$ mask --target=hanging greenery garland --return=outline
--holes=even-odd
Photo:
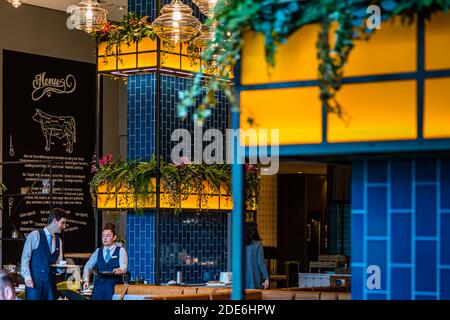
[[[103,63],[108,65],[108,57],[116,54],[116,48],[120,64],[124,62],[121,57],[121,45],[125,45],[129,46],[133,43],[138,42],[146,38],[153,40],[157,39],[156,33],[153,30],[148,16],[144,16],[142,17],[132,12],[130,12],[123,17],[119,23],[108,21],[100,31],[91,33],[97,50],[101,43],[105,45],[103,56]],[[195,65],[200,57],[200,48],[193,43],[193,39],[185,43],[191,65]],[[166,41],[161,41],[161,63],[163,65],[168,56],[168,53],[174,52],[175,46],[173,43]],[[117,76],[111,76],[114,78],[121,78]],[[125,80],[126,80],[126,77],[121,77]]]
[[[198,200],[197,206],[198,210],[207,209],[207,201],[211,194],[210,190],[206,190],[205,181],[210,189],[211,187],[214,194],[219,194],[222,188],[227,194],[231,194],[231,166],[227,164],[221,164],[209,165],[193,163],[183,157],[181,163],[175,164],[160,162],[161,187],[167,197],[169,205],[173,207],[176,213],[181,211],[181,202],[187,199],[189,195],[196,195]],[[115,197],[121,192],[121,188],[133,191],[129,196],[133,196],[135,210],[139,212],[143,211],[138,204],[153,200],[156,188],[154,181],[157,171],[157,163],[154,157],[149,161],[142,161],[134,160],[128,161],[121,159],[115,162],[109,154],[100,159],[98,167],[94,165],[91,170],[94,175],[90,183],[90,193],[94,204],[97,199],[99,187],[106,187],[107,199]],[[245,165],[245,180],[246,202],[255,207],[259,200],[260,180],[256,166]],[[129,199],[124,199],[128,203]]]
[[[381,20],[386,20],[399,15],[403,22],[412,22],[418,14],[429,20],[434,12],[450,9],[450,0],[338,0],[318,0],[312,1],[290,0],[244,0],[236,1],[220,0],[216,6],[214,19],[218,21],[215,39],[201,55],[206,64],[215,64],[213,75],[204,83],[200,81],[202,73],[197,74],[191,87],[187,90],[179,92],[178,115],[183,118],[189,114],[189,109],[194,107],[193,119],[201,125],[211,113],[210,109],[216,106],[214,92],[222,88],[235,111],[237,107],[229,70],[239,61],[245,32],[252,31],[262,33],[265,37],[266,60],[270,70],[276,65],[275,57],[278,45],[288,41],[289,36],[306,25],[320,22],[321,28],[317,42],[319,65],[318,69],[321,102],[328,112],[333,112],[345,120],[345,112],[335,97],[342,85],[344,68],[356,40],[367,40],[374,31],[366,27],[366,20],[369,16],[368,7],[376,4],[382,11]],[[335,42],[329,44],[332,23],[337,25],[334,36]],[[197,106],[196,101],[203,94],[205,96]]]

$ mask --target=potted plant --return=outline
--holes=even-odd
[[[177,213],[182,210],[182,202],[192,195],[196,197],[196,206],[198,210],[206,209],[208,200],[213,195],[224,195],[229,198],[231,191],[231,170],[230,165],[224,164],[207,165],[190,162],[184,157],[179,164],[160,162],[161,192],[164,198]],[[125,203],[133,202],[134,209],[142,212],[142,205],[149,202],[154,203],[156,184],[157,163],[154,157],[148,161],[127,160],[120,159],[115,162],[109,154],[99,160],[99,167],[93,166],[92,171],[94,175],[90,183],[90,191],[93,201],[98,201],[98,194],[108,194],[106,200],[111,199],[119,195],[125,195]],[[258,201],[260,184],[256,166],[246,164],[245,179],[246,198],[249,208],[255,208]]]

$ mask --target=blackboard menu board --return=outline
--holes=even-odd
[[[3,238],[15,237],[14,224],[22,234],[27,234],[33,230],[44,227],[51,207],[61,207],[69,212],[67,228],[63,234],[64,252],[89,252],[94,250],[94,212],[90,196],[88,183],[92,176],[90,170],[95,148],[95,112],[96,84],[95,65],[91,64],[43,56],[3,50],[3,162],[21,162],[17,164],[4,164],[2,168],[3,182],[8,189],[3,196]],[[3,263],[17,262],[22,250],[23,241],[3,241]]]

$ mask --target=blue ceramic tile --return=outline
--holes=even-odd
[[[437,270],[436,261],[436,241],[416,241],[416,255],[415,259],[416,263],[416,275],[415,273],[416,288],[415,286],[416,291],[436,291],[436,274]]]
[[[411,268],[401,268],[391,267],[391,300],[412,300],[411,283]]]
[[[391,163],[391,208],[396,209],[407,209],[411,208],[412,179],[412,160],[392,160]]]
[[[363,292],[366,281],[365,282],[366,276],[364,268],[352,266],[351,271],[352,269],[352,277],[351,288],[352,300],[362,300],[364,299]]]
[[[367,162],[368,168],[368,182],[371,183],[385,183],[387,180],[387,162],[383,160],[372,160]]]
[[[436,159],[417,159],[415,165],[416,182],[435,182],[436,180],[436,165],[437,163]]]
[[[352,231],[351,235],[352,239],[352,247],[351,251],[352,253],[351,258],[353,263],[363,262],[363,248],[364,236],[363,232],[364,228],[364,215],[358,214],[354,214],[352,217]]]
[[[450,270],[448,269],[441,269],[440,272],[440,299],[445,300],[450,300]]]
[[[409,214],[392,214],[391,233],[391,263],[411,263],[411,215]]]
[[[386,300],[386,294],[384,293],[379,293],[371,292],[367,294],[367,300]]]
[[[386,241],[382,240],[367,240],[367,266],[374,265],[379,266],[381,273],[381,290],[386,290],[386,285],[387,267],[386,269],[387,261],[387,250]]]
[[[386,219],[387,215],[386,208],[386,187],[368,187],[368,204],[367,213],[368,221],[367,219],[368,227],[368,236],[386,236]]]
[[[440,178],[441,188],[441,208],[443,209],[450,210],[450,159],[446,158],[442,158],[444,159],[441,159],[441,168],[440,172],[441,174]]]
[[[437,297],[433,295],[424,295],[418,294],[415,296],[415,300],[437,300]]]
[[[436,213],[437,215],[436,206],[436,187],[432,186],[420,186],[419,184],[416,188],[416,236],[436,236]]]
[[[450,215],[446,214],[447,215],[441,215],[441,223],[440,240],[441,264],[443,264],[450,265]]]

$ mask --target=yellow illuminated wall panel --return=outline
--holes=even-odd
[[[138,59],[138,66],[139,68],[148,67],[156,67],[157,65],[157,56],[156,52],[153,52],[149,53],[140,53]]]
[[[120,46],[120,50],[118,52],[119,54],[134,53],[136,52],[136,44],[135,42],[131,42],[129,45],[125,44],[121,44]]]
[[[221,210],[232,210],[233,208],[232,197],[230,196],[226,196],[228,197],[221,197],[220,202],[220,206]]]
[[[120,44],[120,50],[116,47],[112,50],[114,55],[103,58],[107,46],[106,42],[99,45],[98,52],[98,71],[102,72],[128,70],[141,71],[150,71],[157,66],[157,42],[148,38],[144,38],[136,44],[134,41],[130,45],[124,44]],[[172,48],[162,48],[162,50],[170,50],[170,52],[163,52],[161,55],[161,68],[180,70],[188,72],[200,72],[200,58],[195,65],[191,65],[191,59],[187,56],[181,56],[181,52],[188,56],[187,47],[180,48],[180,44]],[[115,62],[118,62],[118,68]]]
[[[124,54],[119,56],[118,60],[119,58],[118,65],[119,69],[129,69],[136,68],[137,59],[136,58],[136,54]]]
[[[441,12],[432,16],[432,22],[426,22],[425,31],[425,67],[427,70],[450,69],[450,64],[449,54],[450,48],[450,14]]]
[[[255,33],[246,33],[244,39],[245,45],[242,52],[242,73],[241,78],[242,84],[253,84],[275,82],[316,79],[318,76],[318,65],[316,43],[319,30],[319,25],[310,25],[302,28],[291,36],[286,44],[280,45],[277,50],[276,61],[276,66],[269,76],[268,67],[265,60],[265,54],[264,35]]]
[[[393,81],[391,82],[368,83],[362,84],[348,84],[344,86],[338,94],[338,99],[350,117],[348,124],[334,114],[328,115],[328,142],[352,142],[375,141],[402,140],[417,139],[417,122],[416,81]]]
[[[181,59],[181,69],[186,71],[193,72],[200,72],[200,63],[198,60],[196,64],[192,64],[190,59],[188,58],[190,57],[182,56]]]
[[[157,50],[157,44],[156,40],[152,40],[149,38],[143,38],[138,44],[138,50],[139,52],[146,51],[150,51]]]
[[[272,246],[277,247],[277,178],[276,174],[271,176],[261,176],[261,180],[260,201],[258,205],[257,217],[258,229],[260,235],[265,246]]]
[[[401,23],[400,19],[391,19],[382,23],[381,29],[375,31],[375,34],[367,41],[355,41],[355,46],[350,54],[348,62],[344,69],[344,76],[350,76],[373,75],[406,72],[414,72],[417,68],[417,22],[412,25]]]
[[[103,209],[112,208],[116,208],[116,197],[112,196],[110,196],[107,194],[99,194],[97,197],[97,206],[100,208],[105,208]]]
[[[424,119],[423,132],[424,138],[450,138],[450,78],[442,78],[438,79],[431,79],[425,80],[425,90],[424,113]]]
[[[98,55],[101,56],[105,55],[106,48],[107,46],[106,42],[102,43],[100,43],[98,47]],[[114,52],[115,54],[115,51]]]
[[[314,87],[306,88],[280,89],[262,90],[243,91],[240,96],[241,108],[241,129],[280,129],[279,136],[280,144],[297,144],[322,143],[322,111],[318,88]],[[253,119],[253,124],[249,123],[249,119]],[[270,136],[267,143],[271,143]],[[245,141],[241,139],[243,145]],[[256,145],[250,143],[247,145]]]
[[[147,198],[143,200],[139,200],[136,206],[132,190],[123,186],[119,187],[117,195],[115,193],[117,188],[113,187],[108,190],[104,184],[98,188],[97,203],[97,207],[100,209],[132,209],[136,207],[144,209],[154,209],[156,206],[156,197],[155,190],[150,187],[148,188],[149,194]],[[219,196],[215,190],[206,182],[204,181],[205,191],[209,196],[205,203],[202,204],[202,209],[207,210],[232,210],[232,200],[225,188],[221,186],[220,191],[223,196]],[[181,205],[181,209],[198,209],[198,196],[194,194],[190,194],[187,198],[182,200]],[[160,208],[173,208],[168,194],[161,193],[160,202]],[[248,210],[254,210],[257,208],[248,206]],[[152,180],[152,185],[155,185],[156,181],[153,177]],[[164,192],[164,188],[161,185],[161,192]]]
[[[99,56],[98,61],[98,71],[108,71],[115,70],[116,68],[116,64],[117,58],[114,56],[102,57],[104,56]]]
[[[167,54],[162,58],[161,63],[161,67],[176,69],[180,69],[181,64],[181,60],[179,55],[169,54]]]

